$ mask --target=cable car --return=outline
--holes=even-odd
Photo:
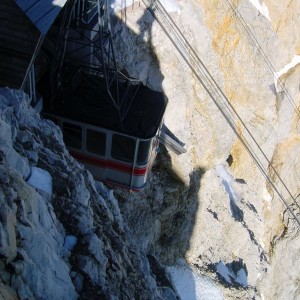
[[[137,191],[144,187],[158,149],[158,139],[167,102],[163,94],[152,90],[118,69],[115,57],[111,31],[112,25],[111,18],[113,14],[110,9],[111,5],[110,0],[78,0],[72,1],[62,0],[59,6],[49,3],[41,6],[42,0],[36,1],[39,5],[31,5],[31,1],[7,1],[2,4],[10,11],[2,16],[6,24],[12,24],[17,30],[0,29],[5,42],[0,47],[3,56],[0,62],[5,67],[1,72],[0,85],[20,88],[29,94],[32,106],[61,127],[66,145],[73,156],[86,165],[97,180],[116,184]],[[23,46],[19,31],[29,38]],[[12,16],[18,16],[18,22],[12,22]],[[10,57],[15,63],[7,64]],[[115,15],[114,22],[118,22]]]
[[[83,1],[67,2],[63,11],[56,21],[58,27],[53,26],[45,40],[51,45],[51,37],[57,36],[56,45],[51,68],[47,74],[38,82],[38,91],[42,94],[44,101],[43,115],[56,123],[62,130],[65,143],[72,155],[86,166],[97,180],[125,187],[131,190],[138,191],[144,188],[157,152],[159,144],[159,138],[163,117],[167,103],[167,99],[162,92],[155,91],[143,85],[139,80],[131,78],[118,69],[114,53],[113,41],[111,34],[111,15],[109,3],[105,1]]]
[[[44,109],[43,115],[52,120],[62,129],[64,141],[71,155],[84,164],[93,175],[95,179],[111,184],[124,187],[134,191],[139,191],[144,188],[158,150],[160,132],[167,103],[167,99],[163,93],[154,91],[144,85],[135,85],[135,95],[121,124],[119,120],[119,111],[115,106],[110,104],[107,92],[104,87],[100,92],[99,85],[91,89],[90,84],[93,76],[84,73],[80,75],[86,80],[79,80],[77,88],[65,89],[56,97],[65,101],[57,101],[57,105],[50,110]]]

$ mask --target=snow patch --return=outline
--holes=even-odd
[[[31,174],[27,182],[29,185],[33,187],[43,191],[49,195],[50,196],[52,196],[52,178],[50,174],[46,171],[40,168],[36,167],[32,167],[31,170]]]
[[[202,299],[209,300],[223,300],[222,293],[212,280],[200,274],[196,271],[186,266],[172,266],[167,268],[168,273],[169,272],[171,279],[178,293],[182,300],[198,300]]]
[[[223,184],[231,200],[238,200],[238,197],[232,186],[231,181],[232,183],[233,179],[229,174],[223,165],[220,165],[216,167],[216,170],[219,176],[221,177],[222,181]]]
[[[160,2],[166,10],[166,11],[170,13],[171,12],[178,12],[180,11],[179,6],[176,0],[160,0]]]
[[[245,269],[242,267],[235,273],[227,266],[221,261],[217,264],[216,269],[216,271],[225,281],[231,285],[235,283],[237,283],[242,286],[245,287],[247,287],[248,283],[247,282],[247,275]]]
[[[223,165],[220,165],[216,167],[217,172],[221,178],[222,180],[222,184],[224,185],[225,189],[229,196],[230,204],[230,208],[231,214],[234,219],[239,222],[243,222],[244,218],[244,216],[243,212],[237,204],[237,200],[240,201],[240,199],[234,190],[232,186],[232,182],[233,180],[231,176],[229,175],[227,171]]]
[[[241,268],[237,273],[236,278],[236,282],[240,284],[241,286],[246,287],[247,287],[248,283],[247,285],[247,275],[244,269],[245,268]]]
[[[274,73],[274,83],[276,91],[277,92],[281,92],[281,91],[278,87],[278,82],[280,77],[285,74],[290,70],[300,63],[300,55],[294,55],[294,56],[290,63],[289,63],[285,66],[279,71]]]
[[[262,191],[262,197],[266,202],[270,203],[272,201],[272,197],[270,193],[269,192],[265,186]]]
[[[64,248],[69,251],[72,251],[77,243],[77,237],[72,235],[67,235],[65,238],[64,244]]]
[[[115,13],[127,7],[132,6],[133,6],[135,2],[138,2],[135,0],[118,0],[114,1],[111,1],[111,7]],[[176,0],[160,0],[160,2],[166,10],[168,12],[178,12],[180,11],[179,6]]]
[[[264,1],[258,0],[249,0],[254,7],[265,17],[271,22],[271,21],[268,8],[265,3]]]
[[[232,282],[231,277],[235,277],[234,276],[233,272],[232,272],[225,266],[223,262],[221,262],[217,264],[216,269],[217,272],[227,283],[232,284]]]

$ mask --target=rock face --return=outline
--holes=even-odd
[[[250,142],[254,155],[258,157],[266,174],[261,173],[256,165],[203,88],[186,65],[159,25],[142,5],[134,4],[126,9],[126,20],[119,14],[120,20],[115,30],[118,63],[133,76],[139,77],[154,89],[163,90],[169,99],[165,122],[169,129],[181,140],[186,143],[187,153],[180,156],[162,151],[149,187],[142,194],[126,197],[127,201],[121,201],[121,210],[130,227],[140,238],[143,249],[150,249],[166,263],[174,263],[178,257],[183,257],[202,272],[218,279],[223,286],[224,296],[229,299],[295,299],[299,297],[299,271],[284,271],[283,263],[286,259],[291,268],[300,252],[299,233],[280,197],[286,200],[295,214],[299,214],[299,207],[291,202],[299,202],[299,106],[300,102],[299,83],[299,22],[300,6],[292,1],[225,1],[198,0],[194,1],[178,1],[179,11],[169,10],[171,16],[224,92],[241,119],[234,119],[239,133],[249,137],[244,125],[248,128],[264,155],[260,151],[254,143]],[[226,273],[245,275],[247,284],[229,284],[219,266],[226,266]],[[138,53],[140,59],[133,64],[130,56]],[[132,216],[133,206],[137,215],[142,214],[142,219]],[[234,270],[238,265],[243,268]]]
[[[120,69],[125,69],[131,76],[139,78],[151,88],[163,91],[170,100],[164,121],[168,128],[186,144],[187,153],[177,156],[162,147],[147,186],[143,192],[134,194],[121,190],[112,191],[93,181],[89,173],[71,157],[65,149],[60,130],[49,121],[42,120],[28,105],[28,100],[21,92],[2,89],[0,101],[0,243],[0,295],[9,299],[176,299],[176,293],[162,265],[173,265],[182,258],[196,270],[214,280],[222,290],[225,299],[295,299],[300,298],[298,261],[300,254],[299,229],[279,197],[284,198],[296,215],[299,211],[292,198],[299,204],[299,108],[300,97],[299,38],[300,6],[294,1],[248,1],[244,0],[230,1],[197,0],[193,1],[180,1],[172,7],[172,1],[167,1],[170,14],[212,75],[240,117],[234,119],[238,133],[248,137],[247,127],[265,154],[259,153],[254,142],[249,142],[266,173],[261,173],[254,162],[201,85],[180,56],[161,28],[144,6],[136,3],[126,9],[126,14],[119,13],[120,18],[114,28],[116,55]],[[53,191],[50,193],[29,182],[35,167],[46,171],[51,175]]]
[[[43,120],[29,105],[27,96],[21,92],[7,89],[0,89],[0,204],[1,208],[0,219],[0,295],[5,299],[158,299],[176,299],[176,294],[170,281],[158,281],[159,276],[167,276],[162,265],[159,269],[153,267],[160,263],[152,256],[150,260],[135,244],[133,237],[124,221],[113,193],[101,184],[96,184],[90,174],[70,156],[64,146],[60,130],[52,122]],[[32,177],[39,170],[38,179],[45,182],[37,188],[37,180]],[[42,170],[47,170],[51,177],[43,176]],[[52,193],[44,187],[53,185]]]

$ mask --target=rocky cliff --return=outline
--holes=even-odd
[[[163,268],[155,257],[141,251],[123,219],[112,191],[95,182],[89,173],[70,156],[65,148],[60,130],[51,122],[43,119],[30,107],[28,98],[23,92],[0,88],[0,201],[1,205],[0,224],[0,299],[159,299],[176,299],[176,293]]]
[[[135,4],[127,8],[126,15],[119,13],[120,20],[115,29],[119,63],[132,75],[143,79],[145,83],[154,88],[165,92],[170,101],[165,118],[166,125],[186,145],[187,153],[178,156],[162,151],[149,188],[141,194],[129,197],[121,203],[121,209],[132,230],[140,236],[143,248],[154,252],[167,264],[174,263],[178,257],[185,257],[188,263],[198,268],[199,272],[209,274],[224,286],[223,292],[226,299],[295,299],[299,297],[299,272],[295,266],[300,253],[299,228],[282,202],[281,195],[290,205],[293,201],[299,204],[299,102],[300,54],[298,33],[300,8],[296,1],[238,1],[198,1],[163,1],[167,10],[227,97],[243,122],[235,120],[238,133],[246,135],[245,124],[266,157],[254,150],[267,173],[263,175],[203,88],[162,29],[144,6]],[[133,207],[143,215],[142,220],[129,214]],[[300,214],[295,203],[290,206],[293,213]],[[140,59],[133,62],[133,56]]]
[[[0,164],[1,238],[0,295],[5,299],[131,299],[176,299],[177,294],[163,266],[180,266],[185,259],[184,273],[188,269],[211,278],[222,291],[224,299],[296,299],[300,297],[298,263],[300,252],[300,240],[299,229],[271,184],[262,174],[226,121],[158,24],[142,4],[136,2],[118,15],[119,19],[114,28],[116,56],[120,67],[152,88],[164,91],[169,101],[164,123],[185,145],[187,152],[177,157],[162,146],[147,187],[142,193],[132,193],[121,190],[111,191],[93,180],[88,172],[69,155],[63,144],[61,133],[50,121],[43,120],[28,106],[28,100],[21,92],[2,89],[0,103]],[[300,53],[298,32],[300,8],[296,1],[220,1],[199,0],[195,1],[163,1],[167,9],[231,103],[267,157],[263,164],[271,181],[288,202],[293,198],[299,203],[299,108]],[[40,188],[33,174],[46,179],[49,189]],[[179,294],[184,299],[202,297],[197,293]],[[239,134],[245,134],[245,128],[239,120],[235,120]],[[295,205],[291,209],[295,214],[299,213]]]

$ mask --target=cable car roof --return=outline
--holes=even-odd
[[[123,122],[120,122],[120,110],[114,106],[106,90],[104,80],[99,78],[95,79],[92,75],[83,74],[86,80],[81,80],[77,87],[69,87],[69,89],[64,88],[58,96],[51,111],[44,111],[63,117],[90,124],[137,137],[146,139],[151,138],[155,135],[161,123],[166,107],[168,101],[166,96],[162,92],[158,92],[142,85],[136,86],[137,92],[131,103],[125,103],[121,110],[128,111],[124,118]],[[123,83],[123,88],[127,84]],[[93,81],[93,87],[90,86]],[[122,90],[121,86],[118,90]]]

